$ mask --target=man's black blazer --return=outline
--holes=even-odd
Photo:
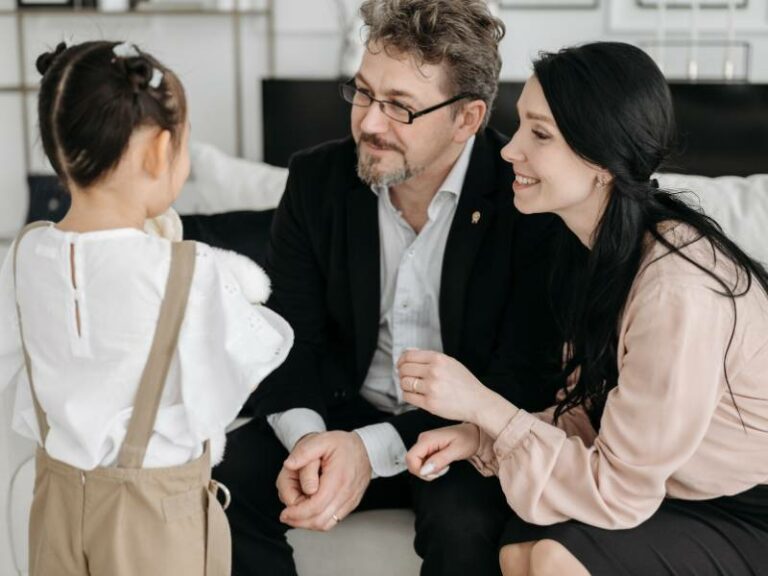
[[[299,407],[311,408],[326,417],[328,409],[356,398],[366,376],[377,343],[380,311],[380,262],[377,196],[356,175],[356,147],[349,137],[298,153],[291,160],[286,190],[273,221],[266,262],[273,289],[268,305],[284,317],[295,330],[295,345],[284,364],[259,386],[249,405],[257,415],[265,415]],[[444,352],[462,362],[485,383],[527,410],[543,409],[554,402],[554,387],[543,380],[541,369],[559,361],[560,339],[552,318],[547,288],[550,242],[562,222],[551,215],[523,216],[513,206],[511,166],[500,158],[500,150],[508,139],[489,129],[477,135],[460,198],[447,241],[442,271],[439,308]],[[413,444],[420,432],[441,425],[445,422],[418,409],[390,419],[408,447]]]

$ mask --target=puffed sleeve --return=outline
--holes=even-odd
[[[218,262],[211,248],[198,242],[196,265],[187,311],[179,338],[178,353],[182,395],[192,433],[198,438],[209,438],[219,433],[234,420],[246,399],[264,378],[284,361],[293,343],[293,333],[289,325],[277,314],[263,306],[250,304],[244,296],[238,282],[230,270]]]
[[[666,495],[666,480],[687,461],[698,448],[707,430],[723,389],[723,360],[734,320],[730,300],[702,285],[685,286],[655,283],[628,304],[624,323],[623,354],[620,364],[618,386],[609,393],[601,422],[600,431],[591,446],[586,445],[581,434],[570,435],[521,409],[497,438],[494,448],[499,462],[499,478],[511,507],[525,520],[539,524],[548,524],[573,519],[607,529],[628,528],[638,525],[654,513]]]

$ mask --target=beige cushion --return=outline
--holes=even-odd
[[[297,571],[300,576],[418,576],[421,562],[413,550],[414,528],[414,513],[409,510],[375,510],[355,513],[346,518],[335,528],[327,533],[304,530],[291,530],[288,534],[288,540],[294,546]]]

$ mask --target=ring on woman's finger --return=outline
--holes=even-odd
[[[337,524],[341,522],[341,519],[336,515],[338,514],[333,513],[332,516],[333,519]]]

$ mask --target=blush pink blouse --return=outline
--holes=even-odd
[[[768,483],[768,297],[754,279],[747,295],[736,299],[736,327],[732,337],[734,311],[731,299],[716,293],[722,290],[713,279],[678,255],[663,256],[668,250],[657,242],[649,251],[630,292],[620,326],[618,351],[619,385],[609,393],[598,434],[581,408],[569,411],[552,426],[554,408],[534,415],[520,409],[494,442],[499,478],[509,503],[516,513],[529,522],[547,524],[573,519],[599,527],[613,529],[634,527],[650,517],[665,497],[698,500],[740,493],[758,484]],[[737,277],[733,265],[704,240],[698,240],[683,249],[683,254],[732,282]],[[694,230],[680,224],[664,234],[677,246],[696,238]],[[746,289],[746,279],[740,278],[738,292]],[[726,374],[733,394],[728,393]]]

